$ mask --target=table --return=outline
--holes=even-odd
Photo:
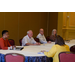
[[[0,56],[1,60],[0,61],[4,62],[5,60],[4,59],[4,55],[8,53],[17,53],[21,54],[25,56],[25,62],[37,62],[35,61],[40,62],[48,62],[52,61],[52,58],[49,58],[47,57],[43,54],[38,54],[38,52],[40,52],[42,50],[49,51],[50,49],[50,47],[46,47],[46,45],[42,45],[38,46],[25,46],[23,50],[19,51],[21,50],[0,50],[1,55],[0,53],[1,58]],[[52,44],[51,43],[51,45],[52,45]],[[48,46],[48,45],[47,44],[47,46]]]
[[[21,54],[25,56],[25,62],[33,62],[31,61],[36,62],[34,61],[43,62],[50,62],[50,58],[48,58],[43,54],[39,54],[37,53],[43,50],[48,51],[49,51],[55,43],[53,42],[50,44],[46,43],[48,44],[42,44],[39,46],[24,46],[24,49],[20,51],[21,50],[0,50],[0,58],[1,60],[0,61],[4,62],[5,60],[4,59],[4,55],[8,53],[17,53]],[[65,43],[70,46],[69,47],[73,46],[74,44],[75,46],[75,42],[72,41],[74,40],[70,41],[69,43]]]

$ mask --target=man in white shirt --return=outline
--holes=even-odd
[[[31,45],[40,45],[40,43],[38,43],[34,40],[32,36],[33,36],[33,34],[32,30],[30,30],[26,33],[28,34],[22,39],[22,46],[28,45],[26,46]]]
[[[40,29],[39,34],[38,33],[37,38],[41,41],[39,42],[43,44],[47,43],[47,41],[44,35],[44,30],[42,29]],[[51,41],[48,41],[48,43],[51,43]]]

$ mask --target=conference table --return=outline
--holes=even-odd
[[[40,52],[43,51],[43,50],[48,52],[52,47],[55,43],[56,42],[50,42],[52,43],[42,44],[38,46],[34,45],[36,46],[23,46],[25,47],[21,50],[18,49],[14,50],[0,50],[0,62],[5,62],[4,56],[6,55],[4,54],[13,53],[17,53],[21,54],[25,56],[25,62],[50,62],[51,61],[50,58],[46,57],[43,53]],[[66,44],[70,47],[74,45],[75,45],[75,40],[70,40],[70,42],[66,42]],[[16,46],[19,47],[23,47],[21,46]]]

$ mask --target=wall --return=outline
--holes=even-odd
[[[51,35],[53,29],[57,29],[58,21],[58,12],[49,12],[49,24],[48,31],[48,35]]]
[[[19,39],[23,38],[27,33],[28,30],[33,30],[34,34],[33,38],[34,37],[36,37],[39,32],[39,29],[42,28],[45,30],[45,36],[47,36],[47,12],[0,12],[0,37],[2,37],[1,33],[3,32],[1,31],[5,29],[8,30],[10,35],[9,38],[10,39],[14,39],[17,46],[18,44],[19,46]]]
[[[62,32],[63,20],[63,12],[58,12],[58,21],[57,30],[57,34],[61,36],[62,36]]]
[[[75,20],[75,12],[60,12],[58,14],[60,14],[60,15],[58,15],[58,22],[60,18],[59,17],[61,17],[61,20],[60,21],[62,22],[60,24],[62,24],[59,26],[59,24],[58,24],[58,27],[59,29],[58,30],[60,32],[60,35],[62,34],[62,36],[64,38],[64,40],[71,40],[71,39],[75,39],[75,36],[74,35],[75,35],[75,21],[74,21]],[[62,14],[61,14],[62,13]],[[62,16],[62,17],[61,16]]]
[[[63,14],[63,18],[64,18],[66,19],[62,21],[66,23],[65,24],[63,27],[63,31],[65,31],[65,36],[63,32],[64,39],[70,40],[71,39],[75,39],[75,35],[74,37],[75,33],[75,12],[64,12]]]

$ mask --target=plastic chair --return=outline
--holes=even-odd
[[[13,39],[9,39],[10,46],[11,44],[12,46],[15,45],[15,41]]]
[[[35,41],[39,43],[40,42],[38,38],[34,38]]]
[[[20,46],[22,46],[22,39],[19,40]]]
[[[24,62],[25,61],[25,57],[23,55],[15,53],[9,53],[5,55],[5,62]]]
[[[63,52],[59,53],[59,62],[75,62],[75,53],[69,52]]]
[[[70,47],[70,51],[73,52],[75,52],[75,45],[74,45]]]

